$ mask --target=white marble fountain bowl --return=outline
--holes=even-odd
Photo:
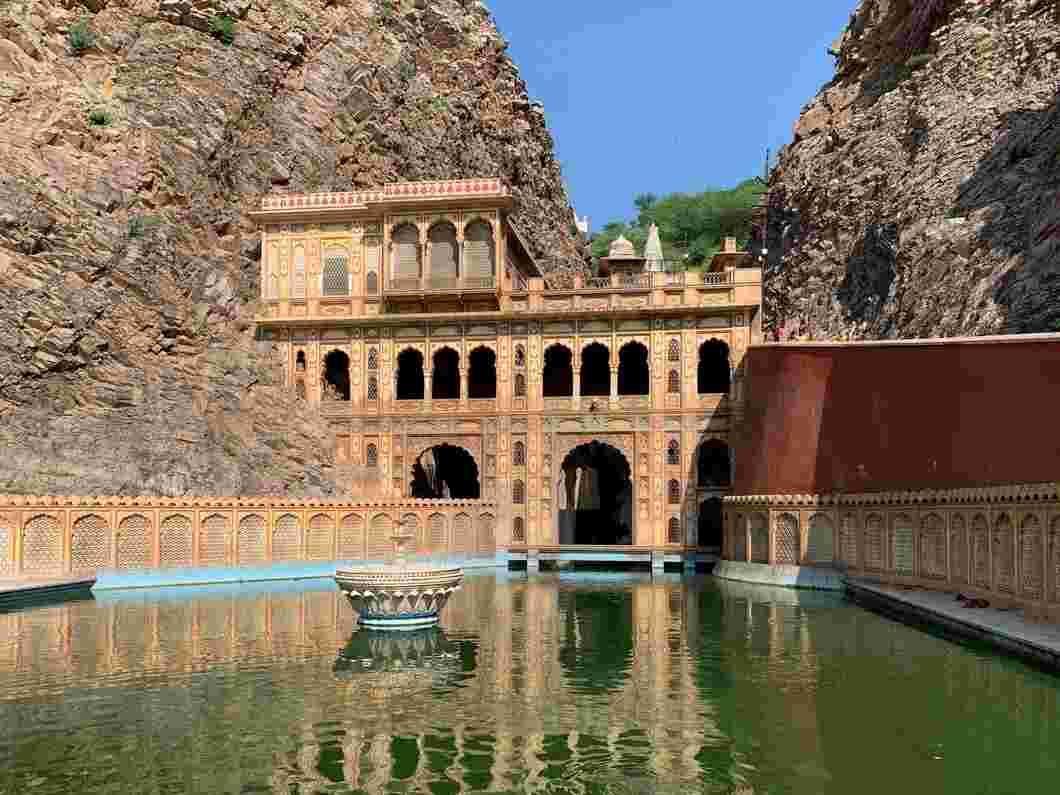
[[[395,564],[336,569],[335,579],[359,615],[359,623],[368,627],[391,629],[411,629],[437,624],[441,610],[453,592],[459,590],[464,574],[461,567],[434,567],[418,565],[406,566],[400,560]]]

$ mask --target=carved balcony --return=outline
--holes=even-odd
[[[393,296],[408,296],[481,294],[496,293],[497,281],[492,277],[463,278],[430,276],[428,277],[405,277],[391,279],[386,286],[386,293]]]

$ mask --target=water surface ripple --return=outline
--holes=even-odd
[[[357,630],[352,611],[330,581],[104,593],[91,600],[0,614],[0,793],[350,793],[354,792],[759,793],[1014,793],[1054,791],[1060,754],[1057,678],[977,647],[959,645],[856,608],[840,597],[676,576],[523,575],[471,576],[446,609],[442,629],[393,634]]]

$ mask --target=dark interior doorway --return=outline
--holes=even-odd
[[[560,345],[553,345],[545,351],[542,385],[543,391],[543,397],[568,397],[573,396],[573,381],[572,352],[567,348]]]
[[[326,355],[324,361],[324,400],[350,401],[350,386],[349,357],[342,351],[333,350]]]
[[[728,488],[731,484],[731,470],[730,453],[728,445],[716,439],[704,441],[700,447],[697,464],[698,486],[708,488]]]
[[[648,358],[648,350],[644,345],[638,342],[629,342],[621,348],[619,354],[620,359],[617,389],[618,395],[648,395],[650,384]]]
[[[478,467],[473,457],[466,449],[445,443],[429,448],[419,455],[413,466],[410,493],[413,498],[424,499],[479,499],[481,493]]]
[[[730,389],[730,371],[729,348],[725,343],[719,340],[713,339],[701,344],[699,351],[699,359],[697,371],[697,390],[699,394],[718,393],[728,393]]]
[[[722,501],[718,498],[710,498],[700,503],[697,532],[697,545],[705,547],[720,548],[722,543],[723,520]]]
[[[607,347],[600,343],[592,343],[582,350],[580,395],[585,397],[610,396],[610,355]]]
[[[470,399],[491,399],[496,398],[496,387],[497,381],[495,353],[491,349],[484,347],[479,347],[472,351],[469,357],[468,390]]]
[[[406,349],[398,355],[397,394],[397,400],[422,400],[424,396],[424,381],[423,356],[418,350]]]
[[[561,477],[556,489],[560,491],[559,530],[559,543],[622,545],[633,544],[633,506],[631,473],[629,463],[620,451],[604,443],[593,441],[574,448],[563,461]]]
[[[459,355],[452,349],[447,347],[439,350],[433,356],[432,389],[432,400],[459,399],[460,393]]]

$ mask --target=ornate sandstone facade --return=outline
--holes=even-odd
[[[441,498],[482,499],[497,503],[496,544],[503,549],[582,543],[677,549],[720,543],[721,499],[730,484],[729,432],[742,413],[741,362],[746,347],[760,338],[761,269],[731,264],[706,272],[644,272],[643,261],[619,251],[608,276],[564,281],[543,276],[508,217],[513,197],[500,179],[391,184],[358,193],[297,195],[272,193],[253,214],[262,234],[260,335],[279,350],[287,387],[320,408],[334,432],[337,460],[355,472],[353,488],[371,499]]]

